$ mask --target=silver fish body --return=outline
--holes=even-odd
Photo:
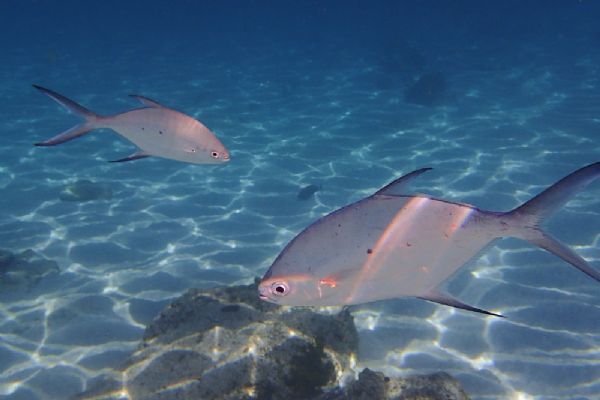
[[[110,116],[100,116],[88,110],[64,96],[50,90],[33,85],[47,95],[67,109],[83,118],[84,122],[48,140],[35,144],[39,146],[54,146],[71,140],[81,136],[95,129],[106,128],[111,129],[137,146],[139,150],[129,156],[115,161],[129,161],[154,156],[197,164],[215,164],[227,162],[230,158],[229,153],[225,147],[211,131],[199,121],[178,111],[165,107],[150,99],[140,96],[133,96],[141,102],[145,107]]]
[[[440,286],[462,267],[478,257],[485,248],[496,239],[509,236],[527,240],[554,253],[600,282],[600,274],[567,247],[551,237],[539,227],[539,223],[566,202],[572,195],[600,176],[600,163],[596,163],[575,172],[515,210],[504,213],[485,211],[469,205],[445,201],[424,196],[407,196],[400,193],[411,180],[426,170],[416,171],[391,183],[373,195],[335,211],[312,224],[292,240],[275,260],[259,285],[259,295],[264,300],[286,305],[309,306],[347,305],[407,296],[416,297],[469,310],[498,315],[464,304],[441,291]]]

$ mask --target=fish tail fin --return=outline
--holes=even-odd
[[[81,136],[98,127],[97,123],[102,117],[60,94],[53,91],[34,84],[33,87],[34,87],[51,98],[69,111],[83,118],[85,121],[43,142],[35,143],[36,146],[54,146],[71,140]]]
[[[589,276],[600,282],[600,272],[593,268],[580,256],[567,246],[544,231],[540,224],[568,202],[570,198],[600,177],[600,161],[582,168],[570,174],[522,205],[511,211],[504,214],[505,220],[509,226],[515,228],[510,235],[530,242],[554,254]]]

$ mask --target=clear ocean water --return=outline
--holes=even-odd
[[[428,166],[435,169],[417,180],[416,191],[493,210],[510,210],[575,169],[600,159],[600,3],[593,1],[232,1],[5,1],[0,2],[0,248],[17,254],[29,250],[58,264],[59,272],[0,281],[0,397],[4,399],[64,399],[85,389],[90,381],[117,368],[137,345],[146,326],[169,301],[189,289],[246,283],[263,274],[288,241],[316,218],[369,194],[405,172]],[[508,319],[485,317],[409,298],[356,306],[354,314],[360,333],[359,365],[397,376],[443,370],[458,378],[473,399],[591,399],[600,397],[600,285],[561,260],[526,243],[508,239],[491,248],[471,267],[460,271],[449,284],[449,292],[470,304],[504,313]],[[215,166],[191,165],[159,158],[116,164],[105,162],[129,155],[134,147],[111,131],[96,131],[80,139],[49,149],[31,145],[73,126],[78,120],[31,86],[34,82],[52,89],[103,115],[138,107],[128,94],[142,94],[197,118],[213,130],[231,152],[231,163]],[[599,181],[574,198],[548,222],[548,230],[600,269],[600,185]],[[429,73],[444,77],[432,104],[420,105],[407,101],[404,94],[419,77]],[[84,179],[110,188],[113,196],[79,203],[60,199],[65,188]],[[298,189],[312,183],[323,188],[307,200],[297,200]]]

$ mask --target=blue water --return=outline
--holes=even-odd
[[[17,254],[28,249],[59,264],[60,272],[33,279],[0,283],[0,397],[8,399],[64,399],[85,389],[94,378],[114,372],[137,346],[146,324],[172,299],[189,289],[246,283],[263,274],[285,244],[306,225],[322,215],[370,193],[402,174],[428,165],[436,169],[418,179],[416,191],[499,211],[513,208],[573,170],[600,159],[600,3],[589,1],[398,1],[370,3],[357,1],[162,1],[48,2],[7,0],[0,2],[0,191],[0,248]],[[550,399],[595,398],[600,397],[600,285],[552,255],[517,240],[503,240],[453,279],[448,290],[466,303],[504,313],[509,319],[490,318],[406,298],[357,307],[354,315],[361,334],[357,369],[367,366],[395,376],[444,370],[459,379],[472,399]],[[30,86],[34,83],[49,87],[104,115],[137,107],[128,94],[142,94],[195,117],[211,128],[232,153],[231,163],[217,166],[190,165],[162,159],[148,159],[116,165],[105,162],[129,155],[134,148],[114,133],[99,131],[55,148],[36,148],[31,145],[71,127],[77,120]],[[576,197],[547,224],[550,231],[600,269],[600,183],[596,183]],[[420,75],[437,71],[445,77],[445,89],[430,107],[406,102],[404,93]],[[78,203],[59,200],[65,186],[84,179],[111,186],[112,199]],[[324,187],[306,202],[296,199],[297,190],[310,183]]]

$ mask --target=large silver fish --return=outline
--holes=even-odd
[[[48,140],[36,144],[36,146],[54,146],[71,140],[81,136],[95,129],[108,128],[113,130],[137,146],[139,150],[127,157],[116,160],[114,162],[130,161],[153,156],[198,164],[212,164],[228,162],[230,158],[229,152],[210,130],[196,119],[175,110],[165,107],[150,99],[135,95],[131,95],[142,103],[145,107],[110,116],[101,116],[92,112],[71,100],[55,92],[36,85],[32,85],[37,89],[50,97],[71,112],[83,118],[83,122],[64,132]]]
[[[284,305],[310,306],[347,305],[408,296],[485,314],[500,315],[465,304],[442,291],[439,287],[464,265],[477,258],[483,249],[496,239],[510,236],[526,240],[556,255],[599,282],[600,274],[581,257],[543,230],[540,224],[568,201],[570,197],[600,176],[600,161],[575,171],[523,205],[509,212],[490,212],[465,204],[451,202],[420,195],[403,195],[408,183],[430,168],[420,169],[399,178],[367,198],[339,209],[313,223],[293,239],[279,255],[263,278],[259,286],[260,299]]]

